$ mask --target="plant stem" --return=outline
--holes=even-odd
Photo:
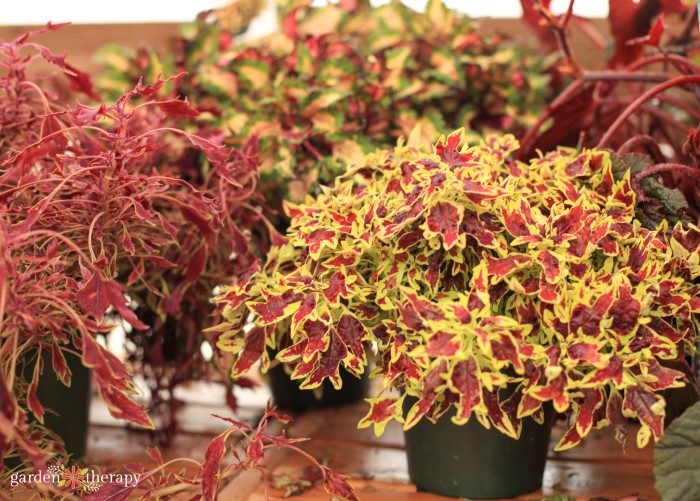
[[[665,158],[661,152],[657,143],[650,136],[644,135],[638,135],[631,138],[621,145],[617,152],[618,156],[623,156],[631,152],[638,147],[644,147],[655,163],[661,163],[665,161]]]
[[[686,75],[677,77],[660,84],[646,91],[632,102],[615,121],[606,132],[597,144],[596,148],[604,148],[607,143],[623,123],[639,108],[647,101],[656,95],[670,88],[687,84],[695,84],[700,83],[700,75]]]
[[[573,82],[548,106],[545,109],[537,121],[526,133],[520,142],[521,146],[517,154],[519,159],[521,159],[521,153],[527,151],[530,144],[532,142],[538,131],[547,120],[551,118],[554,111],[560,106],[572,98],[582,89],[585,82],[580,78]]]
[[[666,172],[677,172],[679,171],[685,174],[692,175],[700,178],[700,169],[681,164],[671,163],[661,163],[653,166],[636,175],[635,178],[639,180],[654,174]]]
[[[609,70],[607,71],[597,71],[587,72],[581,77],[585,82],[604,81],[611,81],[615,82],[624,81],[638,82],[657,83],[661,83],[669,80],[668,74],[651,72],[643,72],[621,71]]]

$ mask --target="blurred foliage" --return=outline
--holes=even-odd
[[[227,24],[211,12],[202,13],[162,52],[110,46],[101,52],[101,60],[106,69],[98,84],[103,92],[118,93],[141,78],[150,83],[160,74],[169,75],[187,72],[161,91],[170,96],[186,97],[199,112],[198,127],[226,132],[233,147],[254,136],[260,139],[262,189],[271,205],[279,208],[282,197],[300,202],[319,182],[325,184],[343,170],[346,163],[360,161],[365,153],[393,144],[399,136],[412,134],[424,146],[430,146],[440,131],[464,126],[472,133],[494,130],[517,133],[532,125],[543,108],[547,78],[541,72],[541,60],[529,57],[522,49],[501,35],[485,33],[477,23],[444,6],[440,0],[429,2],[424,13],[416,12],[398,2],[374,8],[367,2],[346,1],[316,9],[307,1],[286,2],[279,8],[281,31],[269,37],[245,44],[237,42]]]

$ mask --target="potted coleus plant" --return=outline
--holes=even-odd
[[[357,375],[366,370],[365,345],[377,343],[375,376],[401,393],[376,396],[360,426],[374,426],[378,434],[392,418],[405,423],[411,477],[419,488],[454,496],[483,498],[508,497],[537,489],[541,483],[549,433],[546,425],[552,409],[569,415],[568,428],[556,447],[561,450],[574,446],[595,427],[624,427],[627,417],[639,418],[638,446],[662,436],[665,403],[658,391],[684,385],[682,373],[661,365],[692,351],[700,287],[692,282],[700,273],[700,231],[693,225],[645,229],[635,218],[635,197],[628,172],[617,177],[608,151],[559,148],[524,164],[510,157],[519,147],[513,135],[489,136],[478,146],[461,148],[462,135],[460,131],[440,140],[431,154],[406,146],[373,153],[317,196],[299,205],[286,205],[291,221],[287,244],[273,249],[261,270],[227,288],[218,298],[225,321],[213,333],[220,349],[234,353],[233,376],[243,374],[258,360],[267,368],[272,350],[282,348],[275,358],[293,368],[292,377],[302,380],[302,387],[315,388],[328,378],[337,385],[340,366]],[[483,454],[489,447],[480,435],[477,443],[461,439],[467,424],[492,429],[500,441],[532,454],[525,459],[505,459],[504,453]],[[522,435],[533,431],[543,442],[538,446]],[[429,446],[413,440],[427,433]],[[251,313],[255,326],[248,328]]]
[[[146,427],[153,427],[145,409],[130,398],[136,392],[126,367],[98,341],[120,321],[131,329],[144,331],[149,328],[136,313],[141,285],[158,295],[162,271],[179,265],[185,282],[196,281],[203,253],[195,246],[189,262],[173,260],[174,249],[187,248],[222,227],[217,201],[170,172],[157,172],[152,168],[167,157],[174,169],[179,159],[204,154],[216,174],[235,186],[235,158],[230,150],[211,140],[166,125],[166,116],[192,113],[184,100],[158,101],[150,98],[163,81],[138,86],[113,103],[64,107],[36,81],[28,77],[28,65],[41,57],[69,76],[72,87],[96,98],[89,77],[31,40],[32,36],[61,26],[50,26],[0,45],[3,73],[0,78],[3,111],[0,138],[0,226],[3,276],[0,305],[2,336],[0,343],[0,391],[2,398],[0,450],[38,468],[61,448],[55,437],[45,439],[46,426],[53,432],[45,405],[69,420],[68,427],[81,433],[68,452],[80,457],[85,449],[89,379],[81,385],[82,395],[75,395],[77,372],[88,378],[87,368],[91,368],[93,382],[113,416]],[[71,387],[72,394],[48,405],[44,397],[54,391],[42,391],[40,375]],[[185,239],[178,221],[189,220],[191,228]],[[137,106],[131,102],[139,95],[146,100]]]
[[[281,229],[289,223],[280,211],[283,198],[300,201],[319,184],[328,183],[350,161],[355,161],[376,147],[394,144],[398,136],[421,126],[420,139],[428,144],[445,125],[455,128],[466,124],[475,129],[521,130],[535,122],[546,79],[540,75],[539,60],[530,60],[520,48],[499,35],[483,35],[471,21],[435,1],[421,14],[396,2],[376,9],[363,2],[318,8],[301,1],[282,9],[283,31],[262,42],[241,43],[235,40],[228,21],[223,20],[223,11],[201,13],[196,22],[186,27],[165,53],[143,50],[136,54],[114,47],[102,54],[106,69],[99,82],[104,92],[118,92],[143,76],[149,82],[163,72],[170,74],[185,72],[158,90],[162,100],[186,96],[197,113],[178,124],[200,134],[223,134],[227,143],[242,150],[252,136],[260,139],[256,160],[261,165],[257,192],[266,198],[246,205],[257,207]],[[133,360],[151,382],[154,395],[169,393],[193,372],[191,349],[193,327],[207,327],[201,299],[215,285],[229,281],[226,257],[232,252],[220,252],[222,259],[209,259],[203,278],[193,290],[197,299],[174,310],[151,300],[146,314],[158,318],[152,331],[129,334]],[[305,408],[319,403],[311,394],[299,393],[278,368],[269,373],[274,400],[287,408]],[[323,403],[349,402],[361,398],[368,382],[348,378],[341,393],[332,392],[328,384],[323,392]],[[160,340],[175,329],[183,343],[164,345]],[[206,191],[206,175],[188,181]],[[247,218],[253,222],[241,226],[253,230],[260,219]],[[176,283],[168,277],[164,282],[174,289]],[[227,207],[244,205],[232,201]]]

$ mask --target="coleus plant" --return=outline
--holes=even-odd
[[[558,145],[610,148],[618,152],[616,162],[633,173],[633,187],[638,197],[638,211],[644,224],[653,229],[663,218],[675,222],[680,218],[698,223],[700,219],[700,184],[697,180],[697,140],[692,129],[700,120],[696,104],[700,70],[695,61],[698,43],[697,7],[690,8],[680,0],[621,0],[610,2],[609,19],[613,39],[607,44],[613,48],[605,70],[584,68],[578,61],[569,39],[572,24],[580,26],[582,20],[572,14],[575,1],[569,2],[567,11],[559,16],[552,13],[549,0],[521,0],[525,20],[536,30],[543,47],[559,51],[560,56],[549,70],[551,81],[561,87],[554,98],[536,123],[521,139],[520,159],[531,159],[538,150],[546,151]],[[602,62],[606,39],[587,24],[584,31],[600,46]],[[666,30],[666,24],[675,17],[683,17],[674,30]]]
[[[257,425],[253,427],[246,423],[222,416],[215,416],[230,423],[229,427],[210,442],[206,450],[204,460],[199,462],[189,458],[178,458],[165,462],[157,449],[148,449],[149,454],[157,463],[156,467],[147,471],[142,467],[133,467],[133,472],[139,474],[139,482],[130,486],[112,484],[104,486],[96,493],[86,498],[90,501],[105,501],[133,499],[149,500],[174,495],[182,496],[186,494],[192,500],[212,501],[217,499],[228,478],[238,473],[251,470],[258,470],[264,475],[266,495],[268,491],[269,472],[265,462],[265,453],[271,449],[284,449],[304,457],[315,471],[326,492],[332,495],[334,499],[353,501],[359,500],[346,476],[337,474],[304,451],[299,444],[309,439],[303,438],[289,438],[283,433],[279,436],[268,429],[273,420],[283,423],[289,423],[291,419],[268,406]],[[177,463],[190,467],[178,473],[173,471]],[[229,446],[231,451],[231,461],[225,460]]]
[[[625,425],[627,417],[637,417],[642,425],[636,439],[640,446],[663,435],[664,400],[657,392],[684,384],[684,374],[662,365],[692,352],[700,305],[700,287],[693,282],[700,274],[700,230],[692,224],[646,229],[635,218],[635,195],[628,172],[616,179],[609,151],[558,147],[525,164],[512,158],[519,146],[513,135],[487,136],[478,146],[460,147],[462,131],[441,138],[431,154],[404,145],[371,154],[314,198],[286,206],[291,222],[286,245],[274,247],[262,269],[227,288],[217,298],[225,321],[211,331],[219,349],[233,353],[232,376],[244,375],[257,360],[267,369],[272,350],[281,350],[275,358],[293,368],[292,377],[302,381],[302,388],[314,388],[327,378],[340,387],[339,367],[357,375],[367,369],[366,344],[377,343],[375,376],[402,391],[401,396],[376,396],[360,426],[374,426],[378,434],[392,418],[410,428],[423,418],[434,420],[453,408],[453,421],[460,425],[471,418],[518,438],[523,418],[543,419],[543,405],[551,401],[556,411],[569,414],[568,429],[557,446],[559,450],[574,446],[594,428]],[[418,399],[406,413],[402,407],[407,395]]]
[[[179,171],[190,157],[204,156],[209,171],[207,179],[217,190],[234,193],[242,201],[250,188],[251,169],[240,157],[245,154],[223,146],[215,135],[205,138],[168,125],[167,118],[195,113],[185,101],[152,99],[163,80],[147,85],[140,84],[113,103],[61,107],[38,83],[27,76],[28,66],[41,57],[67,75],[73,88],[96,98],[88,76],[31,40],[32,36],[62,27],[50,24],[43,29],[0,44],[0,94],[2,105],[0,115],[0,326],[0,450],[5,458],[12,450],[37,469],[58,450],[55,438],[44,441],[42,422],[45,410],[36,395],[39,374],[52,372],[67,386],[72,379],[64,354],[77,353],[84,365],[91,368],[96,386],[112,415],[145,427],[154,426],[145,411],[129,397],[135,393],[127,367],[97,341],[121,320],[135,331],[146,331],[150,328],[134,310],[158,301],[176,311],[185,295],[199,284],[209,256],[218,257],[222,250],[210,251],[225,222],[233,217],[219,197],[195,188]],[[255,263],[246,239],[230,228],[226,240],[241,259],[226,263],[228,277],[239,266]],[[48,353],[51,367],[44,365],[42,353]],[[132,104],[137,95],[142,99],[139,105]]]
[[[420,125],[422,142],[428,147],[441,129],[466,125],[472,130],[489,129],[519,131],[534,123],[542,105],[546,79],[540,73],[540,62],[500,35],[484,34],[474,22],[443,6],[441,0],[430,0],[423,14],[395,2],[379,7],[370,7],[368,2],[348,2],[316,8],[307,0],[292,2],[282,10],[282,32],[262,41],[239,44],[216,17],[204,12],[161,54],[143,49],[136,54],[114,48],[103,55],[106,71],[100,82],[103,89],[117,92],[142,76],[152,80],[160,73],[188,73],[162,89],[169,98],[186,96],[199,112],[198,124],[227,133],[230,144],[237,145],[253,135],[260,139],[261,187],[270,205],[279,209],[282,196],[298,202],[319,183],[328,183],[348,161],[357,161],[376,147],[387,147]]]
[[[300,455],[309,462],[317,480],[333,498],[354,501],[358,499],[346,476],[334,472],[304,451],[302,443],[309,439],[303,438],[291,438],[270,429],[279,424],[287,424],[292,420],[268,405],[256,426],[224,416],[214,416],[229,423],[228,427],[208,443],[202,462],[185,456],[165,461],[157,448],[148,447],[147,452],[153,466],[137,465],[126,465],[118,472],[119,478],[123,478],[126,470],[135,480],[131,482],[78,483],[64,482],[57,485],[37,483],[12,484],[7,473],[0,471],[0,484],[4,491],[20,498],[51,495],[63,499],[74,499],[71,495],[92,501],[148,500],[174,496],[181,497],[187,495],[190,500],[214,501],[223,495],[229,481],[235,474],[258,469],[264,476],[266,494],[268,489],[268,481],[271,476],[265,461],[268,450],[281,449]],[[95,465],[98,474],[106,476],[112,471]],[[82,467],[71,466],[76,472]],[[14,471],[14,475],[24,474]]]

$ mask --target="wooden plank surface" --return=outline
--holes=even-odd
[[[384,435],[377,437],[369,430],[358,430],[355,425],[366,411],[364,403],[337,409],[314,411],[299,417],[296,425],[289,430],[289,436],[299,436],[300,427],[311,439],[302,449],[323,461],[335,471],[349,475],[360,499],[370,501],[398,500],[409,501],[433,501],[450,499],[440,496],[417,492],[409,480],[401,430],[396,422],[389,425]],[[561,453],[550,452],[544,476],[543,486],[540,491],[518,497],[519,501],[535,499],[556,494],[566,494],[582,501],[597,497],[615,499],[636,495],[648,501],[661,500],[654,488],[653,469],[653,447],[638,450],[634,445],[633,437],[637,427],[631,425],[631,444],[626,451],[614,439],[610,430],[596,431],[578,447]],[[243,474],[232,481],[222,493],[221,499],[237,501],[263,501],[267,493],[261,477],[251,474]],[[272,476],[297,475],[309,464],[303,457],[292,453],[273,459]],[[303,495],[303,500],[327,500],[331,497],[319,485]],[[552,448],[565,429],[560,424],[555,427],[552,439]],[[271,500],[281,500],[283,492],[269,488],[267,494]]]

